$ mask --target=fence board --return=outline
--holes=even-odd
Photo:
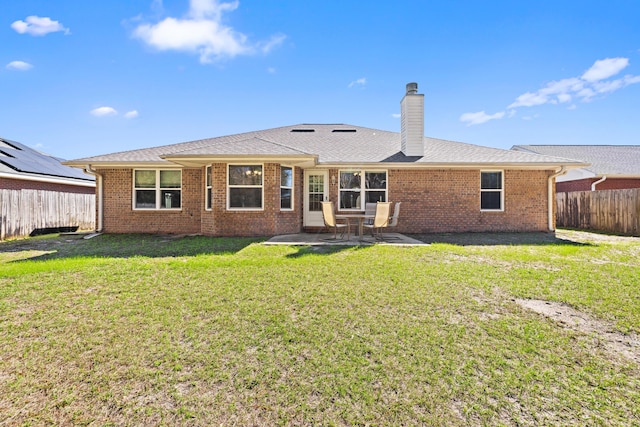
[[[627,235],[640,236],[640,189],[625,189],[621,190],[606,190],[560,193],[556,194],[556,225],[560,227],[595,230]]]
[[[91,230],[95,228],[95,194],[80,194],[38,190],[16,190],[0,189],[0,240],[28,236],[33,230],[42,228],[77,227],[81,230]]]

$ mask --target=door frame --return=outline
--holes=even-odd
[[[329,170],[325,169],[304,169],[304,190],[303,213],[303,226],[308,227],[324,227],[324,220],[322,215],[322,211],[309,211],[309,177],[312,175],[323,175],[323,197],[324,201],[329,201]]]

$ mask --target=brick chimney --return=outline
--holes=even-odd
[[[406,86],[406,93],[401,102],[401,150],[407,156],[424,156],[424,95],[417,93],[418,87],[418,83],[408,83]]]

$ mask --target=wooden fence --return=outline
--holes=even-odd
[[[556,223],[557,227],[585,229],[635,236],[640,236],[640,189],[626,189],[622,190],[606,190],[557,193],[556,198]]]
[[[95,228],[95,194],[79,194],[37,190],[16,190],[0,189],[0,241],[9,238],[24,237],[30,235],[34,230],[45,229],[70,228],[77,227],[81,230],[91,230]]]

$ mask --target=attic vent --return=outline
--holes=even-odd
[[[315,132],[315,129],[291,129],[290,133],[291,132],[302,133]]]
[[[358,130],[354,129],[333,129],[332,132],[343,133],[354,133]]]

